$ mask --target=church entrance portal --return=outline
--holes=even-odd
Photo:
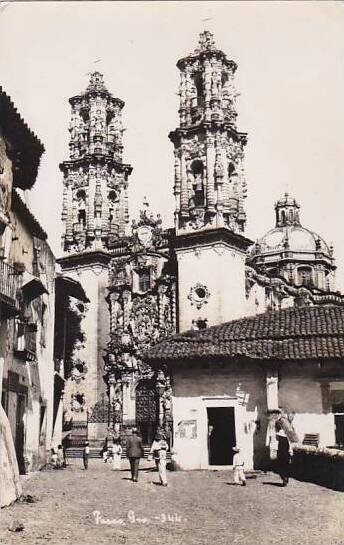
[[[155,390],[153,382],[149,380],[141,380],[136,389],[136,425],[140,432],[144,444],[149,445],[153,442],[158,422],[158,403],[157,394]]]
[[[235,428],[234,407],[218,407],[214,408],[207,408],[208,420],[208,441],[209,465],[233,465],[233,448],[236,442],[235,433]]]

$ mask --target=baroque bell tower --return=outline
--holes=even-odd
[[[229,60],[224,53],[215,47],[213,36],[210,32],[206,31],[201,34],[198,46],[194,52],[177,62],[181,77],[179,89],[180,100],[179,117],[180,123],[178,128],[169,135],[175,149],[175,182],[174,191],[176,202],[176,230],[198,229],[204,227],[227,227],[236,232],[243,232],[246,219],[243,205],[246,194],[246,186],[243,167],[244,147],[246,143],[246,134],[238,132],[236,126],[237,115],[235,106],[237,94],[234,85],[234,76],[237,66],[233,60]]]
[[[220,323],[243,315],[245,303],[244,287],[246,250],[251,243],[243,234],[246,220],[244,205],[246,190],[243,163],[246,134],[237,131],[236,92],[234,84],[234,75],[238,65],[215,46],[213,35],[208,31],[204,31],[194,52],[178,61],[177,66],[180,71],[180,87],[179,127],[170,133],[169,137],[174,145],[175,169],[174,196],[175,202],[176,253],[178,264],[179,292],[179,330]]]
[[[110,239],[124,236],[129,219],[128,212],[128,177],[132,170],[131,166],[122,162],[123,147],[122,142],[123,131],[121,113],[124,103],[121,99],[113,97],[105,87],[103,75],[95,71],[90,77],[90,81],[85,93],[70,98],[71,111],[69,154],[69,159],[60,165],[64,178],[62,219],[64,223],[63,248],[66,252],[77,252],[106,249]]]
[[[128,207],[128,178],[133,168],[122,161],[123,149],[122,139],[123,131],[121,116],[124,102],[110,93],[105,86],[102,73],[93,72],[85,92],[70,98],[71,112],[69,152],[69,158],[60,165],[63,176],[63,195],[62,218],[64,225],[62,244],[65,255],[58,260],[64,274],[81,283],[89,300],[88,309],[82,309],[81,329],[84,334],[84,341],[77,346],[68,365],[72,371],[66,382],[64,407],[67,418],[78,431],[88,420],[88,439],[96,441],[103,437],[108,421],[108,416],[104,407],[108,387],[104,381],[104,351],[110,339],[110,330],[107,302],[109,279],[109,266],[112,256],[110,248],[125,239],[129,222]],[[83,371],[81,379],[79,371],[82,367]]]

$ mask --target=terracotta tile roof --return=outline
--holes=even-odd
[[[250,359],[271,360],[302,360],[344,358],[344,307],[339,307],[311,306],[307,307],[294,307],[266,313],[233,321],[198,331],[190,331],[170,337],[159,343],[143,354],[143,359],[151,363],[200,359],[229,358],[245,357]]]
[[[41,156],[44,151],[44,147],[42,143],[32,130],[31,130],[18,112],[11,99],[0,86],[0,123],[1,131],[6,140],[10,142],[12,148],[11,155],[13,175],[13,186],[23,189],[30,189],[34,185],[38,171]]]

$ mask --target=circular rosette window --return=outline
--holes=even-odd
[[[191,288],[188,297],[191,303],[191,305],[194,305],[199,309],[204,305],[208,303],[208,300],[210,296],[210,292],[206,286],[200,283],[197,283],[196,285]]]

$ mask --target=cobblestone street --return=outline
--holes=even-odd
[[[130,482],[127,461],[123,462],[123,470],[112,473],[110,466],[99,460],[91,460],[89,470],[83,471],[81,461],[74,459],[64,471],[49,470],[38,473],[24,480],[24,494],[31,494],[37,497],[37,503],[18,503],[2,510],[2,535],[4,543],[38,545],[43,543],[62,544],[120,543],[133,544],[203,544],[212,542],[218,544],[267,544],[338,545],[344,543],[344,494],[313,485],[292,480],[287,488],[281,488],[278,476],[271,474],[261,474],[248,479],[246,487],[233,486],[232,471],[168,472],[169,486],[165,488],[157,485],[158,476],[150,463],[145,462],[137,484]],[[9,531],[12,525],[12,531],[21,522],[25,528],[20,532]]]

